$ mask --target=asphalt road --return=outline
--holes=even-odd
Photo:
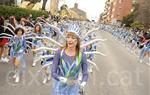
[[[104,42],[99,42],[98,47],[98,51],[100,51],[107,55],[106,56],[106,57],[100,55],[96,55],[95,57],[95,61],[98,66],[99,70],[94,69],[93,73],[90,74],[89,80],[87,85],[84,90],[85,90],[85,95],[150,95],[150,66],[146,64],[140,64],[137,56],[132,54],[123,46],[110,35],[109,33],[105,32],[98,32],[97,34],[98,38],[105,38],[108,40]],[[10,63],[0,63],[0,95],[51,95],[51,91],[52,83],[50,80],[46,85],[42,84],[42,82],[40,74],[37,74],[37,72],[41,66],[39,64],[35,67],[31,67],[32,63],[32,56],[28,54],[26,57],[27,67],[27,71],[24,78],[22,78],[20,83],[14,83],[14,79],[12,78],[13,74],[11,71],[13,71],[13,65]]]

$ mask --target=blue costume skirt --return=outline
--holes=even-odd
[[[77,83],[73,85],[70,85],[72,86],[62,83],[61,82],[54,79],[53,81],[55,82],[53,82],[52,95],[79,95],[79,84]]]
[[[15,58],[20,61],[19,67],[19,71],[20,73],[24,73],[25,71],[26,65],[23,52],[19,53],[12,52],[10,53],[11,59],[11,63],[12,62],[14,61],[12,59]]]

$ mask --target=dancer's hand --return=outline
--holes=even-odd
[[[63,77],[59,77],[60,82],[65,83],[67,82],[67,78]]]
[[[31,49],[31,51],[35,52],[36,50],[35,49]]]
[[[86,86],[86,82],[82,82],[80,85],[81,88],[84,88]]]

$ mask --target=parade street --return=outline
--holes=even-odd
[[[105,54],[107,56],[97,55],[95,57],[95,62],[98,66],[97,70],[94,66],[93,71],[94,72],[89,74],[89,81],[85,88],[84,87],[85,95],[150,95],[150,67],[148,64],[144,63],[139,63],[139,61],[137,55],[130,53],[129,50],[124,47],[118,40],[114,40],[113,36],[107,32],[102,31],[98,31],[96,36],[99,38],[103,39],[107,39],[107,40],[103,42],[99,42],[97,45],[97,50]],[[21,79],[19,83],[15,83],[13,77],[12,79],[13,73],[13,64],[9,62],[10,63],[0,63],[0,95],[51,95],[52,82],[52,78],[47,84],[42,84],[41,75],[38,71],[40,69],[41,65],[40,63],[38,64],[34,67],[32,67],[32,58],[31,54],[26,54],[26,60],[27,68],[25,76]]]

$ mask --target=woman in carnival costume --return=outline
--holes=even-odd
[[[143,47],[140,52],[139,59],[140,59],[140,63],[143,63],[143,60],[146,55],[148,55],[148,60],[150,64],[150,35],[147,33],[145,33],[143,37],[143,41],[142,42],[144,43],[140,44],[144,46]]]
[[[12,36],[14,35],[15,28],[17,25],[15,16],[10,16],[9,19],[9,23],[6,23],[7,26],[3,26],[5,29],[5,33],[9,35],[13,35]],[[5,56],[3,58],[4,61],[7,62],[9,61],[8,56],[10,53],[10,46],[9,48],[7,44],[9,43],[9,38],[7,38],[8,36],[3,39],[5,39],[5,43],[8,43],[6,44],[5,44],[5,48],[3,52]]]
[[[96,51],[96,43],[93,43],[91,44],[87,46],[86,45],[85,51]],[[88,64],[88,70],[91,74],[93,71],[93,65],[89,63]],[[88,54],[87,57],[89,60],[93,61],[94,59],[94,54]],[[85,38],[85,41],[92,40],[92,38],[93,40],[92,35],[87,35],[89,36]]]
[[[15,82],[19,82],[20,78],[20,74],[25,72],[26,64],[25,65],[24,54],[25,50],[27,46],[26,45],[26,41],[24,37],[24,32],[25,32],[23,28],[19,27],[15,29],[15,33],[16,35],[11,38],[9,44],[10,48],[11,46],[10,52],[10,56],[12,60],[13,65],[14,63],[15,71],[15,75],[13,77],[15,78]]]
[[[36,23],[38,24],[35,24],[34,30],[35,34],[33,37],[34,38],[32,42],[33,42],[33,46],[32,47],[33,51],[33,55],[34,57],[32,66],[34,67],[36,64],[36,62],[34,61],[38,56],[42,55],[42,52],[38,52],[38,53],[34,51],[35,49],[43,46],[44,45],[42,39],[37,39],[37,37],[42,37],[43,36],[42,31],[42,25],[40,23]]]
[[[34,57],[32,66],[34,67],[36,64],[36,63],[40,61],[42,66],[40,70],[38,71],[42,72],[43,78],[43,84],[45,84],[49,79],[50,81],[51,76],[50,71],[50,66],[52,63],[54,54],[52,53],[54,52],[48,49],[47,51],[45,48],[51,48],[51,47],[48,40],[44,39],[47,37],[48,38],[50,37],[51,39],[51,34],[49,33],[48,28],[49,28],[51,27],[47,26],[43,23],[43,24],[41,25],[40,23],[38,23],[35,25],[34,32],[35,30],[35,35],[33,37],[33,42],[32,40],[33,48],[32,46],[33,51],[33,55]],[[41,26],[43,25],[44,26],[44,25],[47,27],[43,27]]]
[[[57,51],[54,57],[52,68],[52,76],[54,79],[54,81],[52,95],[79,95],[79,90],[80,86],[83,87],[86,85],[88,79],[87,62],[86,55],[82,52],[80,50],[80,42],[79,31],[80,33],[79,27],[78,27],[75,25],[71,25],[68,30],[66,40],[66,45],[61,49]],[[81,83],[78,82],[78,76],[81,69],[83,75]]]
[[[4,19],[1,15],[0,17],[0,38],[1,36],[0,41],[0,60],[3,62],[7,62],[9,61],[5,58],[6,56],[6,52],[5,52],[7,47],[8,39],[9,38],[3,38],[4,35],[2,34],[6,32],[4,32],[4,26],[3,28],[4,24]]]
[[[53,62],[54,51],[50,50],[43,50],[42,58],[43,57],[45,56],[45,58],[43,58],[41,63],[42,67],[44,70],[43,69],[43,73],[44,77],[43,75],[44,80],[43,78],[43,84],[44,84],[51,79],[51,65]],[[48,41],[44,40],[45,46],[49,48],[52,48],[46,44],[49,44]]]

